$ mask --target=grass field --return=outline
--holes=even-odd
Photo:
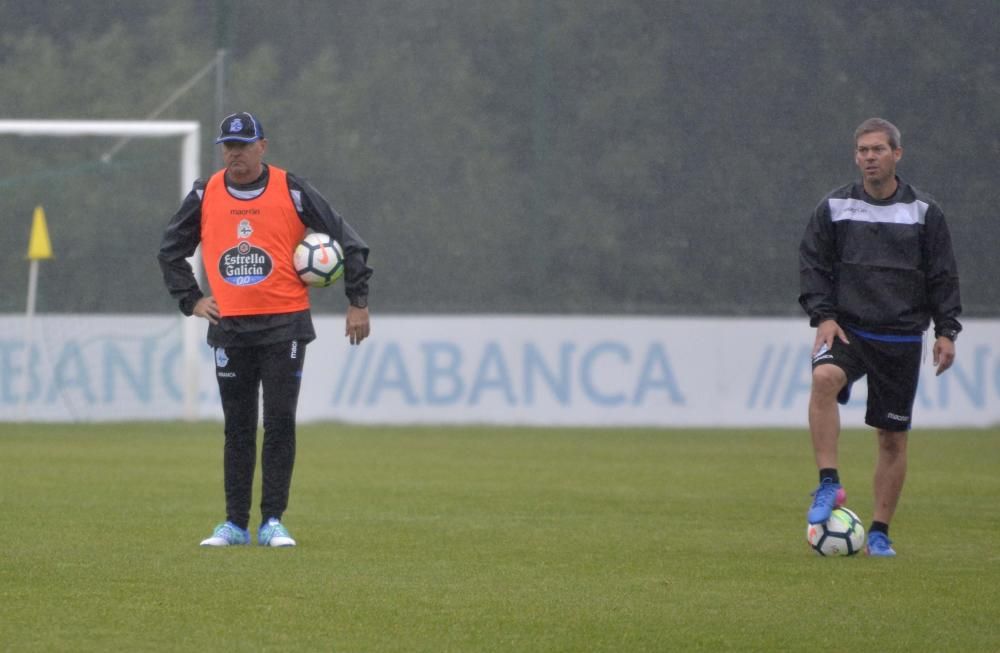
[[[609,430],[474,428],[371,428],[337,425],[300,426],[297,466],[286,523],[299,542],[297,549],[202,549],[197,544],[223,516],[220,424],[0,425],[0,512],[4,527],[0,576],[0,650],[9,651],[733,651],[999,651],[1000,639],[1000,431],[916,431],[911,437],[909,479],[892,531],[897,559],[819,558],[804,543],[804,514],[815,478],[807,436],[803,431]],[[874,438],[868,432],[847,432],[842,439],[841,473],[853,508],[869,522]]]

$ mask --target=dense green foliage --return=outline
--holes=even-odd
[[[371,243],[376,274],[372,302],[381,312],[488,311],[798,315],[797,247],[806,219],[823,193],[855,177],[850,144],[855,125],[876,114],[900,125],[906,150],[900,174],[937,197],[950,217],[968,315],[997,315],[1000,299],[995,173],[1000,167],[1000,7],[995,0],[848,2],[581,0],[288,1],[87,2],[85,12],[71,3],[0,0],[0,118],[142,119],[225,47],[225,111],[251,109],[260,116],[271,140],[271,160],[310,179]],[[58,259],[43,265],[39,311],[171,311],[153,256],[164,224],[178,204],[177,143],[132,141],[107,165],[99,163],[111,141],[0,138],[0,271],[10,292],[0,295],[0,311],[23,311],[24,253],[33,206],[46,206]],[[199,120],[204,128],[203,173],[212,168],[216,89],[209,74],[160,117]],[[339,293],[325,294],[320,310],[342,303]]]
[[[820,558],[806,546],[804,515],[809,500],[808,437],[801,432],[450,428],[366,428],[315,424],[300,429],[295,480],[286,522],[299,542],[296,550],[198,549],[222,512],[221,424],[106,424],[98,425],[11,425],[0,436],[5,471],[0,476],[0,508],[9,530],[0,562],[0,626],[5,651],[181,651],[226,649],[264,651],[629,651],[867,651],[939,652],[992,652],[1000,649],[1000,590],[995,521],[1000,440],[994,430],[924,432],[912,441],[908,485],[892,528],[898,558]],[[851,505],[866,521],[871,517],[869,481],[876,446],[870,431],[844,433],[841,466]]]

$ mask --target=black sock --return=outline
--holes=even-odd
[[[884,534],[888,537],[888,533],[889,525],[886,523],[877,521],[873,521],[870,527],[869,532],[880,532]]]
[[[825,480],[836,484],[840,484],[838,472],[836,468],[824,468],[819,470],[819,476],[821,485]]]

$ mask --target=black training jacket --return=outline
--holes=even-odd
[[[812,327],[831,317],[841,324],[888,333],[923,333],[933,318],[936,334],[961,331],[961,326],[957,319],[961,312],[958,271],[944,214],[932,198],[898,178],[897,193],[885,200],[875,200],[866,194],[862,184],[855,182],[832,191],[815,209],[800,245],[800,303],[808,315]]]
[[[369,248],[356,232],[309,182],[288,172],[287,179],[292,199],[301,220],[306,227],[329,234],[342,245],[345,260],[344,289],[350,303],[356,306],[367,306],[369,283],[373,270],[367,263]],[[206,181],[200,178],[183,201],[181,207],[171,219],[162,238],[158,259],[166,286],[172,297],[177,300],[181,312],[190,317],[195,304],[204,295],[186,258],[193,255],[201,240],[201,207]],[[212,347],[253,346],[293,340],[308,342],[316,338],[309,309],[293,313],[226,317],[216,325],[208,325],[207,341]],[[262,192],[269,180],[269,170],[266,164],[260,178],[246,185],[227,184],[230,193],[250,199]]]

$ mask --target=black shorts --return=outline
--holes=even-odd
[[[922,339],[908,336],[906,340],[885,340],[862,336],[853,331],[845,329],[850,343],[845,345],[839,338],[835,338],[832,349],[822,348],[813,359],[812,365],[814,369],[820,365],[832,364],[841,368],[847,376],[847,383],[838,396],[838,403],[846,404],[849,399],[852,384],[867,375],[868,393],[865,423],[875,428],[891,431],[903,431],[911,429],[912,411],[916,394],[923,348]]]

